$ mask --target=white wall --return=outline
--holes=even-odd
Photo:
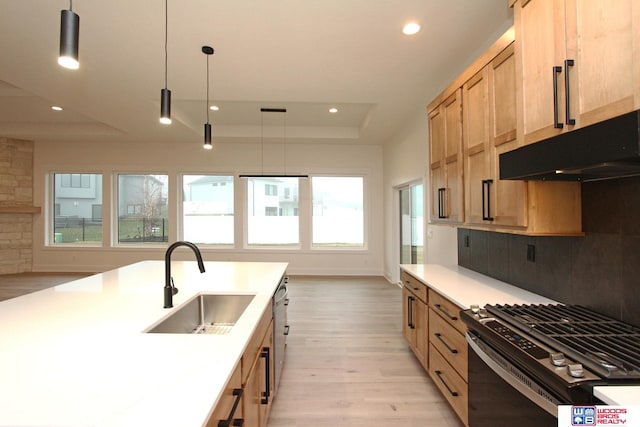
[[[408,122],[404,132],[391,142],[385,145],[384,153],[385,241],[385,255],[384,276],[393,283],[399,282],[399,197],[397,188],[406,184],[422,182],[424,186],[425,238],[425,262],[440,264],[457,264],[457,240],[455,227],[434,225],[428,223],[429,201],[429,194],[428,163],[429,165],[427,110],[418,112],[412,120]]]
[[[169,224],[177,224],[179,220],[177,184],[179,173],[227,173],[236,177],[241,173],[261,173],[263,168],[259,145],[244,143],[215,145],[212,152],[205,152],[199,143],[92,143],[36,141],[34,159],[34,204],[42,207],[42,214],[34,216],[33,271],[77,271],[98,272],[146,259],[163,259],[167,245],[153,246],[149,245],[113,246],[109,235],[104,235],[103,246],[54,246],[47,243],[49,232],[47,221],[51,214],[52,206],[48,189],[48,175],[54,172],[86,172],[103,174],[103,217],[110,234],[116,229],[110,225],[116,215],[112,213],[114,206],[110,177],[119,172],[167,173],[170,179],[169,204]],[[383,275],[383,196],[380,190],[383,186],[382,146],[354,145],[287,144],[286,173],[351,175],[360,174],[365,175],[365,219],[368,235],[365,250],[311,250],[308,243],[296,250],[245,249],[241,242],[233,248],[222,249],[200,246],[205,260],[261,261],[285,261],[290,263],[289,274],[332,275]],[[300,201],[302,241],[307,243],[311,234],[309,193],[301,188]],[[283,173],[281,148],[265,145],[264,172]],[[235,184],[242,192],[236,194],[236,242],[242,241],[244,195],[245,181],[237,178]],[[188,250],[174,252],[175,259],[191,259],[192,255]],[[179,240],[177,227],[170,227],[169,242]]]

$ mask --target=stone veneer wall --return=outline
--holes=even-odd
[[[34,145],[32,141],[19,140],[7,138],[0,138],[0,274],[11,274],[32,271],[32,253],[33,239],[32,235],[33,213],[10,213],[2,212],[2,207],[33,206],[33,153]]]

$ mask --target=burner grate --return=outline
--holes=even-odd
[[[552,305],[534,304],[530,305],[485,305],[488,312],[530,334],[553,348],[563,352],[583,364],[590,367],[604,377],[611,378],[624,378],[629,377],[640,378],[640,329],[580,306]]]

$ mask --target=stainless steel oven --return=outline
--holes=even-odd
[[[546,305],[533,304],[529,305],[487,305],[481,309],[477,307],[461,312],[461,317],[469,327],[466,336],[469,348],[469,427],[500,426],[557,427],[557,406],[563,404],[602,404],[593,394],[593,386],[624,383],[640,383],[640,329],[582,307],[557,304]]]

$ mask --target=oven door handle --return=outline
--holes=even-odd
[[[511,386],[538,406],[550,414],[556,417],[558,416],[558,405],[563,404],[548,394],[545,389],[537,383],[529,376],[514,366],[508,361],[491,349],[477,336],[467,331],[465,336],[469,346],[487,365],[493,371]],[[526,385],[523,380],[529,382],[530,385]],[[547,396],[542,397],[541,393]]]

